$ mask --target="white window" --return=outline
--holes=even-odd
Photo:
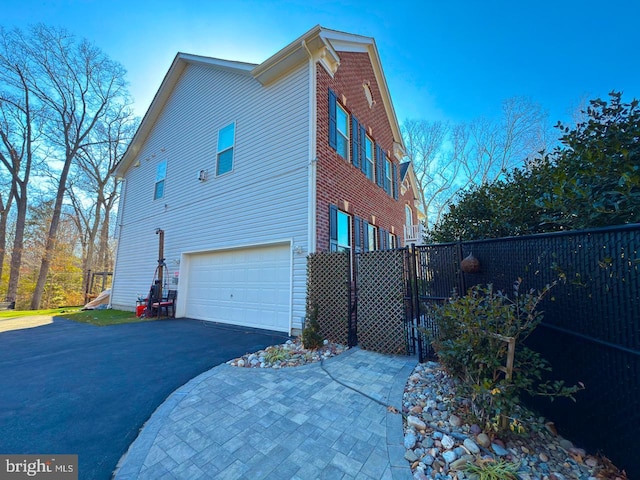
[[[370,251],[374,251],[378,249],[378,234],[377,229],[374,225],[368,224],[367,228],[368,242],[368,250]]]
[[[166,174],[166,160],[162,160],[157,166],[156,171],[156,175],[154,193],[154,200],[157,199],[163,198],[164,194]]]
[[[406,218],[405,221],[405,225],[409,226],[413,225],[413,221],[412,212],[411,208],[407,205],[405,205],[405,214]]]
[[[337,251],[349,251],[351,245],[350,216],[342,211],[338,211],[337,216]]]
[[[336,104],[336,125],[337,129],[336,146],[337,152],[344,158],[348,160],[349,142],[349,114],[343,109],[341,105]]]
[[[232,123],[219,130],[218,135],[217,154],[216,171],[216,175],[220,175],[232,171],[233,167],[234,148],[235,136],[235,123]]]
[[[365,136],[365,148],[364,171],[365,175],[372,181],[374,181],[374,164],[373,141],[367,136]]]
[[[393,193],[392,189],[393,187],[392,176],[392,164],[390,160],[389,159],[385,159],[385,179],[384,190],[390,195],[394,194]]]

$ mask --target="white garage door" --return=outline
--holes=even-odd
[[[291,304],[291,280],[290,249],[288,245],[278,245],[229,250],[221,252],[191,255],[188,276],[186,316],[192,318],[287,332],[289,332]]]

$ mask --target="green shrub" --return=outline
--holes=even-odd
[[[497,430],[510,429],[522,434],[523,426],[515,417],[520,395],[523,391],[533,395],[544,395],[549,397],[566,396],[574,400],[573,395],[580,387],[566,387],[562,381],[550,382],[542,380],[544,371],[551,371],[550,364],[538,354],[522,344],[541,321],[544,315],[536,308],[556,283],[547,286],[541,291],[530,290],[525,293],[520,292],[521,278],[514,283],[513,298],[493,289],[493,285],[476,285],[464,296],[455,295],[448,303],[432,308],[431,313],[438,327],[438,333],[432,342],[440,360],[447,371],[461,380],[458,393],[471,400],[471,413],[487,428]],[[513,369],[506,369],[510,342],[514,345]]]
[[[304,348],[314,350],[323,346],[323,339],[320,333],[320,326],[317,319],[318,315],[318,305],[313,305],[308,312],[305,326],[302,335],[302,343]]]
[[[281,362],[290,359],[290,353],[285,349],[281,346],[272,346],[267,348],[264,355],[265,362],[268,364],[272,364]]]
[[[479,459],[475,464],[467,463],[463,469],[469,476],[469,478],[476,478],[479,480],[517,480],[518,478],[517,473],[519,468],[518,464],[506,462],[502,460],[495,461],[492,459]]]

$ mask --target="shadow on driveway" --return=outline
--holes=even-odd
[[[186,319],[172,319],[101,327],[55,318],[52,324],[0,333],[0,454],[79,454],[79,479],[109,479],[119,460],[154,410],[176,389],[197,375],[225,361],[270,345],[283,343],[288,337],[282,333]]]

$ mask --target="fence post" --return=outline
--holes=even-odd
[[[460,263],[464,257],[462,241],[458,239],[457,243],[457,247],[458,255],[456,268],[458,273],[458,279],[459,277],[458,283],[460,291],[458,292],[461,296],[466,294],[467,289],[466,282],[465,274],[460,267]]]
[[[418,252],[415,244],[411,244],[408,251],[409,278],[411,313],[411,321],[414,338],[413,339],[417,347],[419,360],[420,363],[425,362],[422,333],[419,329],[422,325],[422,318],[420,310],[420,304],[418,278],[418,260],[417,258]]]
[[[358,342],[357,337],[357,299],[358,295],[357,278],[357,258],[350,248],[348,252],[349,257],[348,266],[347,286],[348,298],[348,346],[352,347],[356,346]]]

